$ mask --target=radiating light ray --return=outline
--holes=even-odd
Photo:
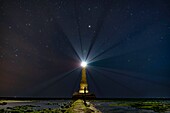
[[[101,11],[101,14],[97,22],[96,28],[95,32],[96,31],[94,34],[94,36],[92,37],[88,51],[87,50],[86,60],[88,60],[89,55],[97,39],[102,27],[103,27],[103,26],[105,19],[107,16],[112,5],[113,5],[113,1],[109,0],[111,1],[108,0],[104,2],[104,9],[102,13]]]
[[[66,38],[69,43],[69,45],[77,57],[80,61],[83,60],[80,53],[79,53],[77,49],[76,51],[76,49],[71,42],[71,41],[66,34],[63,29],[60,25],[59,23],[55,22],[57,27],[60,33],[61,32],[62,33],[65,38]],[[54,9],[51,8],[50,14],[54,16],[54,17],[56,16],[52,13],[53,11],[52,10]],[[79,31],[78,29],[78,31],[79,35],[82,35],[80,33],[80,26],[78,26]],[[80,38],[82,37],[80,36],[79,37]],[[78,16],[77,14],[76,16]],[[80,39],[80,40],[81,40],[82,39]],[[82,47],[82,44],[81,45]]]
[[[38,92],[44,91],[44,89],[48,88],[48,90],[51,86],[52,87],[63,80],[77,70],[78,68],[75,69],[65,74],[61,77],[57,79],[55,79],[50,83],[47,85],[46,83],[45,87],[46,88],[44,88]]]
[[[123,41],[121,41],[112,46],[107,49],[99,54],[93,58],[88,61],[91,62],[98,57],[106,53],[116,47],[122,44]]]
[[[103,95],[102,92],[95,79],[91,74],[91,73],[87,68],[87,75],[88,75],[90,80],[92,80],[92,82],[94,86],[94,87],[96,90],[96,94]]]
[[[98,73],[100,73],[98,74],[104,76],[102,77],[112,82],[113,83],[115,83],[123,88],[127,90],[128,89],[131,94],[135,96],[135,95],[139,95],[139,93],[132,89],[128,87],[120,82],[117,81],[110,76],[102,72],[101,73],[101,69],[99,72],[99,69],[93,67],[91,68],[95,68],[93,70]]]
[[[98,61],[94,59],[99,58],[98,60],[102,59],[100,58],[99,57],[105,54],[109,54],[107,53],[114,49],[120,46],[120,45],[125,44],[127,43],[126,38],[128,38],[132,40],[132,39],[137,38],[138,38],[137,36],[142,33],[146,31],[146,30],[149,31],[153,29],[153,28],[157,28],[156,31],[157,29],[159,33],[159,28],[161,27],[161,28],[165,30],[166,29],[165,27],[163,28],[160,26],[162,25],[158,24],[152,20],[151,19],[141,25],[139,26],[137,26],[136,30],[131,32],[129,36],[130,37],[122,37],[121,40],[120,40],[111,46],[106,49],[102,52],[101,52],[97,55],[90,59],[89,58],[89,62],[96,61]],[[166,34],[160,33],[162,34],[158,33],[158,36],[154,38],[159,38],[161,36]],[[147,41],[143,42],[146,43],[147,43]],[[147,44],[143,44],[143,46],[145,45]],[[101,44],[99,47],[102,46]],[[105,59],[105,58],[106,57],[102,58]],[[149,40],[148,38],[147,40]],[[141,42],[140,43],[141,45]],[[148,47],[148,44],[147,45]]]
[[[79,87],[79,84],[81,80],[81,76],[82,72],[80,71],[76,80],[75,79],[75,83],[73,87],[72,94],[77,91],[77,87]]]
[[[64,79],[70,75],[72,75],[70,74],[74,72],[78,69],[80,68],[78,67],[76,68],[75,68],[67,72],[52,78],[45,81],[44,83],[38,84],[38,86],[37,86],[32,89],[32,91],[33,91],[35,92],[31,92],[31,95],[35,95],[41,93],[43,90],[44,92],[44,89],[51,87],[55,84],[57,84],[57,81],[60,81]],[[30,90],[26,93],[29,94],[30,94],[30,91]]]
[[[148,79],[136,76],[135,76],[131,74],[123,73],[121,70],[117,71],[119,70],[115,70],[111,68],[107,68],[95,66],[93,66],[100,69],[101,70],[106,71],[104,72],[109,72],[114,74],[114,76],[118,76],[127,77],[139,80],[148,82],[148,83],[156,85],[164,86],[170,89],[169,84],[162,83],[158,82]]]
[[[152,45],[147,45],[140,48],[133,48],[129,50],[128,51],[113,55],[106,57],[108,56],[100,58],[98,57],[97,59],[97,57],[90,60],[89,63],[91,63],[104,60],[110,59],[113,58],[111,59],[115,58],[127,55],[134,53],[135,53],[148,49],[146,48],[150,48],[155,46],[160,43],[156,43]]]
[[[75,54],[78,58],[80,61],[81,59],[81,58],[79,54],[76,50],[68,37],[64,32],[61,26],[57,23],[56,24],[56,25],[58,29],[59,32],[63,34],[63,37],[69,42],[68,46],[69,45]]]
[[[76,18],[77,26],[78,31],[78,35],[80,43],[80,47],[82,56],[82,59],[80,60],[84,60],[83,46],[82,48],[83,44],[82,46],[82,40],[80,26],[80,20],[79,15],[80,17],[79,12],[78,8],[79,10],[78,6],[80,6],[76,4],[79,4],[77,2],[79,1],[75,0],[74,3],[74,10]]]
[[[18,38],[18,39],[15,38],[14,40],[12,37],[11,42],[13,45],[11,46],[16,46],[16,45],[18,46],[20,51],[27,53],[28,53],[32,56],[33,54],[33,56],[41,59],[42,60],[48,61],[50,62],[52,61],[48,58],[50,57],[48,56],[36,54],[39,53],[40,50],[36,47],[38,46],[36,46],[27,40],[27,42],[25,42],[25,41]],[[13,28],[14,33],[15,33],[19,36],[23,38],[23,37],[27,37],[32,38],[28,35],[25,35],[22,30],[23,29],[19,29],[15,28],[14,30]],[[50,50],[52,49],[47,49],[49,50],[44,52],[48,52],[48,54],[45,55],[53,54],[49,56],[56,56],[55,53],[57,52]],[[51,58],[54,64],[55,62],[56,64],[59,63],[55,61],[57,61],[56,58]],[[67,54],[64,54],[69,57],[71,57]],[[77,59],[77,58],[72,57],[72,58]],[[34,48],[32,51],[31,48]],[[15,27],[14,25],[13,27]]]
[[[66,46],[70,46],[71,50],[73,50],[73,51],[77,58],[75,59],[78,59],[80,62],[82,59],[76,50],[73,46],[71,42],[67,36],[64,32],[61,26],[56,22],[53,24],[56,25],[57,31],[61,33],[62,34],[64,39],[68,42],[68,45]],[[25,37],[29,37],[31,40],[31,36],[28,35],[30,34],[25,34],[23,31],[23,29],[16,28],[16,26],[12,26],[14,27],[13,31],[23,38]],[[43,59],[47,59],[49,58],[45,58],[45,56],[43,56],[33,53],[35,52],[30,52],[33,54],[40,57],[44,57]],[[11,21],[7,19],[6,18],[5,23],[8,23],[8,25],[10,21],[11,25],[15,24],[13,23],[11,23]],[[68,53],[67,55],[65,52],[65,55],[70,57]],[[54,51],[51,52],[56,53]],[[63,52],[65,51],[61,51],[59,52]],[[35,47],[34,47],[35,49],[37,48]],[[31,48],[33,45],[32,43],[32,45]],[[31,45],[31,42],[30,43]]]

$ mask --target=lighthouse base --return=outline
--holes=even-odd
[[[73,95],[72,99],[84,99],[84,98],[88,100],[93,99],[97,98],[96,97],[93,93],[88,93],[84,94],[84,93],[75,92]]]

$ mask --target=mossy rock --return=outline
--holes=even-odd
[[[0,102],[0,105],[7,105],[7,102]]]
[[[167,106],[163,105],[159,105],[157,106],[153,106],[152,109],[156,112],[164,112],[169,108]]]
[[[101,113],[101,112],[93,107],[92,104],[88,106],[86,106],[84,105],[84,101],[79,99],[80,100],[75,101],[70,108],[67,109],[65,113],[93,113],[91,112],[96,113]]]
[[[10,113],[24,113],[22,111],[18,110],[11,110]]]

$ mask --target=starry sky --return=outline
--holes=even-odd
[[[159,97],[170,98],[170,48],[170,1],[168,0],[0,0],[0,96],[19,97],[51,97],[64,98],[72,97],[72,94],[79,89],[79,85],[81,78],[81,69],[80,65],[81,61],[88,61],[87,73],[88,89],[99,98],[109,98],[132,97],[142,98]]]

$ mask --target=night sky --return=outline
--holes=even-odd
[[[81,69],[80,65],[81,61],[88,61],[87,74],[87,80],[89,84],[89,91],[93,93],[98,97],[103,98],[130,97],[170,97],[170,23],[170,0],[0,0],[0,96],[25,97],[55,97],[59,98],[72,97],[72,94],[79,89],[79,85],[81,78]]]

